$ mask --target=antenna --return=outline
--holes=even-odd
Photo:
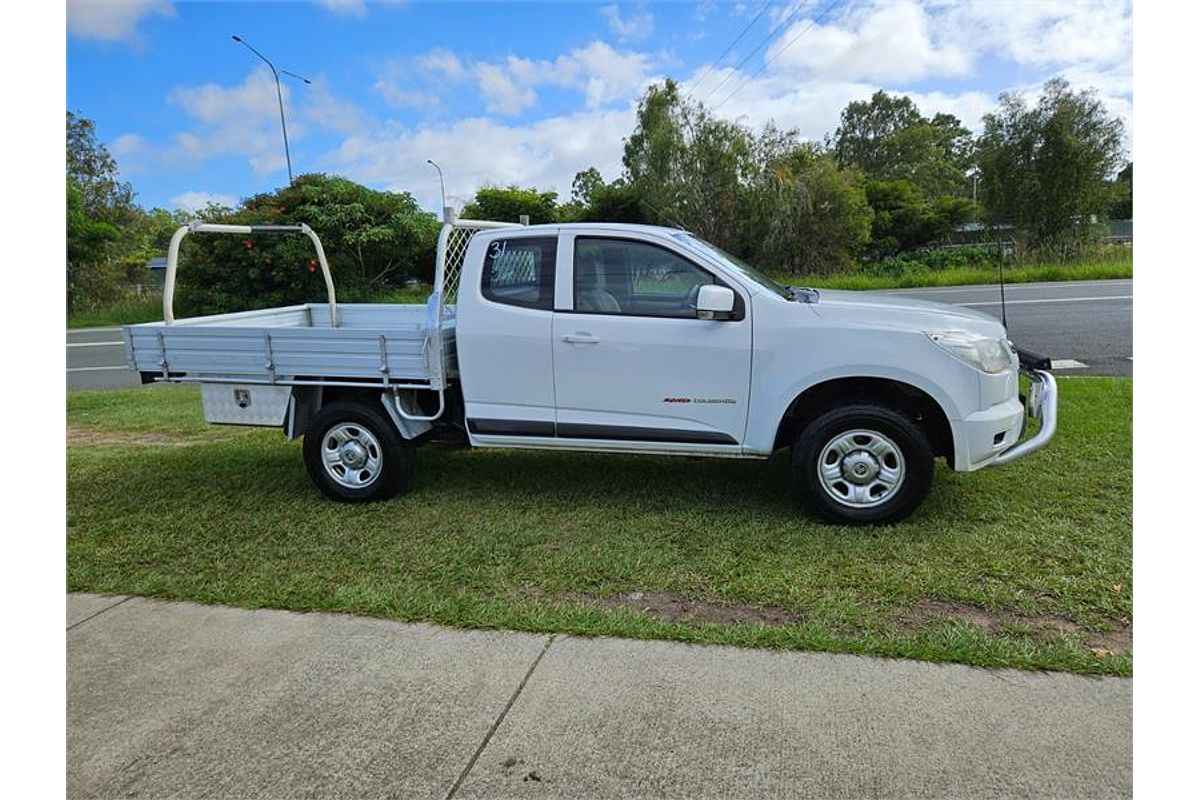
[[[996,240],[997,246],[997,260],[1000,284],[1000,292],[1002,319],[1002,323],[1007,331],[1006,307],[1005,298],[1004,265],[1004,261],[1003,242],[998,236]]]

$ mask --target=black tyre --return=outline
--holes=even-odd
[[[932,482],[934,456],[926,436],[910,418],[888,407],[865,403],[832,409],[817,416],[798,435],[792,450],[792,475],[801,492],[820,515],[832,521],[849,524],[885,524],[899,521],[914,511],[927,496]]]
[[[414,457],[412,444],[401,437],[383,411],[362,403],[338,401],[322,408],[305,435],[303,446],[305,463],[312,480],[323,493],[332,499],[344,502],[369,502],[392,497],[406,488],[413,472]]]

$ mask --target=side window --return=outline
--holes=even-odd
[[[574,264],[574,308],[576,312],[662,317],[696,318],[695,305],[700,286],[718,282],[713,275],[670,250],[640,241],[581,237],[575,239]]]
[[[554,296],[554,277],[556,262],[556,237],[497,239],[489,243],[485,252],[481,283],[483,297],[498,303],[552,311]]]

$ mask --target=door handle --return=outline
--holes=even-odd
[[[599,339],[591,334],[583,333],[575,333],[562,336],[562,341],[574,344],[595,344],[599,343]]]

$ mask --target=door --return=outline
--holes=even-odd
[[[475,436],[554,436],[554,394],[551,340],[556,268],[557,235],[544,236],[504,236],[486,241],[482,269],[477,280],[460,287],[456,328],[456,343],[468,430]]]
[[[553,340],[557,434],[559,438],[704,445],[720,449],[741,444],[745,429],[751,365],[751,325],[742,291],[732,286],[738,303],[726,319],[697,319],[695,301],[701,284],[729,284],[669,247],[643,239],[580,235],[562,239],[572,247],[569,296],[561,290],[553,322]]]

